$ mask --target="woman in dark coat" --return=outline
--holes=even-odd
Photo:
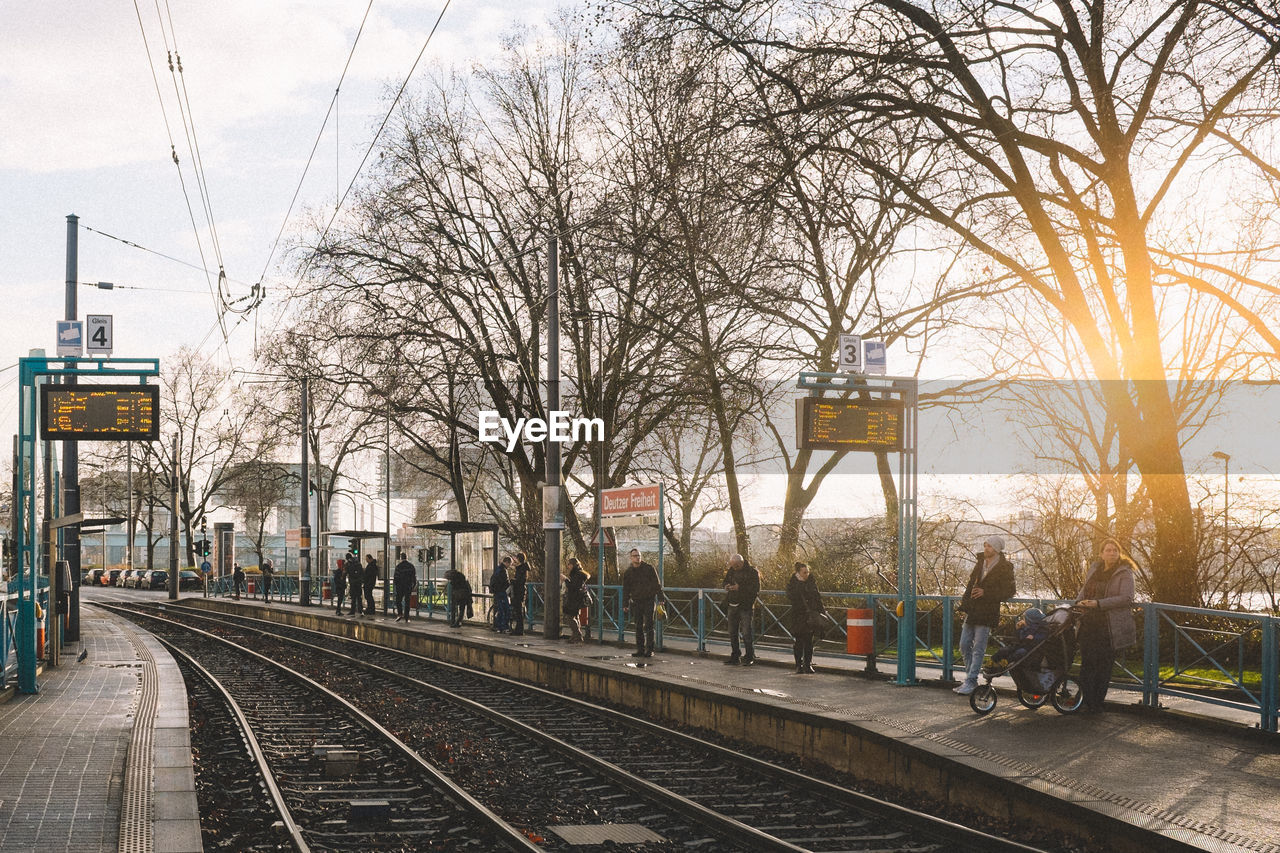
[[[562,610],[574,632],[569,642],[583,642],[582,627],[579,620],[579,612],[586,604],[586,588],[589,577],[577,559],[571,557],[566,561],[570,571],[566,581],[564,600]]]
[[[794,565],[794,573],[788,581],[786,590],[790,604],[790,628],[794,639],[793,648],[797,674],[815,672],[812,663],[814,640],[825,618],[825,612],[818,587],[808,565],[797,561]]]
[[[1117,652],[1136,644],[1136,624],[1132,610],[1134,595],[1134,563],[1123,555],[1118,541],[1109,538],[1104,541],[1098,559],[1094,561],[1078,594],[1076,606],[1082,611],[1077,634],[1081,657],[1080,678],[1084,712],[1101,714]]]
[[[464,619],[464,615],[472,612],[472,597],[473,591],[468,579],[459,569],[453,568],[448,571],[445,577],[449,584],[449,600],[450,604],[449,623],[450,627],[460,627]]]

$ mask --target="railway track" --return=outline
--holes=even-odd
[[[475,736],[525,751],[519,758],[556,774],[556,786],[587,790],[610,822],[633,819],[679,845],[711,849],[843,851],[1029,851],[1034,849],[934,818],[615,711],[524,684],[362,642],[249,618],[170,607],[166,615],[192,620],[234,642],[253,646],[318,674],[363,672],[358,681],[368,695],[397,697],[436,714],[466,720]],[[532,835],[530,822],[510,813],[505,817]],[[694,837],[681,836],[681,818],[695,826]],[[610,808],[620,788],[629,793]]]

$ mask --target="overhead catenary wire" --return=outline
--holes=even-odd
[[[352,44],[329,105],[290,201],[287,209],[267,257],[259,280],[265,277],[297,201],[330,117],[337,109],[338,97],[373,4],[373,0],[369,1]],[[337,184],[336,169],[335,165],[335,184]],[[335,199],[337,190],[335,185]]]
[[[401,84],[378,128],[368,146],[339,201],[324,228],[317,243],[322,245],[337,217],[389,121],[415,72],[452,1],[446,0],[412,65]],[[309,257],[304,268],[298,277],[299,282],[306,277],[311,262]]]
[[[178,156],[159,83],[150,49],[150,45],[137,1],[134,0],[135,11],[141,34],[147,59],[168,139],[170,143],[172,158],[178,173],[180,184],[192,226],[198,252],[201,258],[202,270],[205,274],[217,317],[217,325],[223,328],[225,342],[225,329],[219,296],[213,285],[198,227]]]
[[[165,0],[165,15],[160,14],[159,0],[154,0],[161,36],[165,45],[170,73],[189,151],[205,216],[209,229],[213,251],[221,274],[226,270],[213,211],[211,196],[199,146],[194,117],[186,87],[174,24],[167,0]],[[166,17],[168,22],[169,32],[165,32]],[[168,44],[172,37],[172,47]]]

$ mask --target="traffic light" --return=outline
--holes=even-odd
[[[359,538],[353,537],[350,540],[350,551],[358,560],[360,557],[360,542]]]
[[[433,550],[433,559],[436,561],[443,559],[444,554],[442,546],[436,545],[432,546]]]
[[[207,557],[210,555],[211,545],[210,541],[206,538],[201,540],[201,553],[203,557]]]

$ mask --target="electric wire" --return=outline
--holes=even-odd
[[[372,7],[373,0],[369,0],[333,95],[297,185],[294,191],[287,210],[270,250],[259,278],[260,282],[266,275],[299,196],[305,180],[330,118],[336,110],[338,97]]]
[[[210,274],[190,197],[182,171],[176,148],[154,65],[149,43],[137,0],[133,0],[140,31],[144,44],[144,48],[166,131],[171,146],[171,155],[177,171],[198,251],[214,305],[218,324],[222,325],[222,313],[219,302],[219,296],[209,278]]]
[[[175,28],[167,0],[165,0],[165,15],[161,14],[159,0],[153,0],[159,23],[161,35],[167,52],[169,69],[189,151],[206,220],[209,227],[212,248],[221,273],[225,271],[225,265],[212,208],[212,203],[198,142],[193,113],[187,93]],[[169,32],[164,31],[166,15],[168,19]],[[172,36],[172,49],[169,43]]]
[[[386,113],[366,150],[333,212],[321,234],[317,243],[322,245],[337,217],[376,145],[415,72],[452,1],[446,0],[412,65],[401,84]],[[304,268],[298,277],[299,284],[310,269],[311,261],[309,257]]]

